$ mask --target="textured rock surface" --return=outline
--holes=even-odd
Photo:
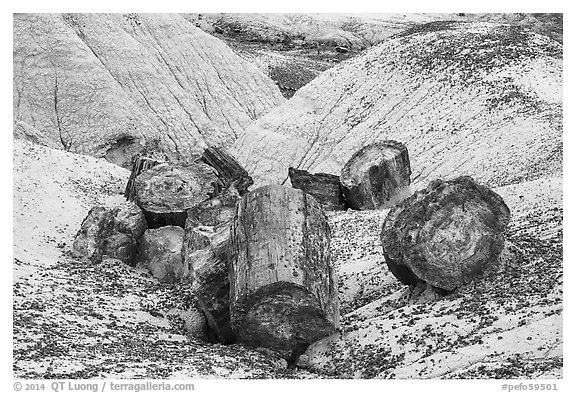
[[[240,165],[236,159],[223,149],[212,147],[208,147],[201,156],[200,160],[206,164],[212,167],[217,171],[219,179],[222,183],[224,188],[227,188],[233,184],[235,188],[239,193],[241,195],[245,194],[253,183],[253,181],[244,168]]]
[[[74,250],[82,256],[94,261],[98,261],[107,256],[111,258],[119,259],[131,265],[135,264],[136,240],[146,231],[147,225],[143,213],[134,203],[126,202],[112,208],[101,206],[94,206],[83,221],[75,238],[73,246]]]
[[[562,177],[538,179],[540,180],[495,189],[512,211],[508,237],[512,245],[512,257],[497,270],[485,275],[447,296],[431,301],[413,294],[388,272],[376,283],[372,274],[350,276],[350,269],[373,265],[382,267],[385,260],[373,230],[381,225],[385,211],[335,212],[330,214],[330,224],[334,229],[333,244],[340,251],[336,256],[336,267],[339,277],[344,277],[347,281],[341,282],[340,295],[348,299],[350,289],[343,286],[352,277],[364,288],[377,287],[372,293],[372,297],[354,305],[355,310],[343,315],[341,332],[313,344],[302,358],[302,364],[309,370],[347,378],[440,378],[444,379],[475,378],[487,379],[504,378],[562,378],[563,331],[562,216]]]
[[[250,126],[238,140],[232,152],[253,178],[256,186],[271,183],[284,183],[287,179],[286,168],[291,166],[313,172],[338,173],[348,158],[363,146],[376,140],[390,139],[404,142],[410,153],[413,188],[422,188],[432,179],[469,175],[491,187],[560,174],[562,162],[562,45],[545,37],[514,27],[502,25],[437,22],[400,34],[325,72],[297,92],[294,97]]]
[[[137,176],[144,171],[160,163],[160,162],[152,158],[145,157],[139,156],[134,156],[133,161],[132,168],[129,180],[128,180],[124,194],[124,197],[129,201],[133,201],[136,195],[135,186],[135,181]]]
[[[350,158],[342,169],[340,179],[342,191],[347,204],[352,208],[358,210],[380,209],[389,207],[408,196],[411,171],[408,150],[402,143],[388,140],[373,143],[363,147]]]
[[[191,282],[191,288],[197,299],[197,306],[205,315],[216,342],[228,344],[236,340],[230,324],[230,303],[229,299],[230,293],[229,268],[229,240],[230,230],[228,224],[221,226],[212,232],[209,238],[209,245],[196,251],[188,247],[185,254],[185,262],[189,271],[187,281]]]
[[[156,228],[167,225],[176,225],[184,228],[188,209],[210,199],[218,194],[221,190],[222,185],[218,178],[214,169],[204,164],[199,163],[183,166],[167,163],[163,163],[147,170],[136,177],[134,184],[135,202],[144,211],[149,228]]]
[[[290,167],[288,171],[290,181],[293,187],[302,190],[308,194],[313,196],[326,210],[345,210],[347,207],[340,185],[340,179],[337,175],[321,173],[311,174],[309,172]]]
[[[150,271],[155,278],[164,283],[174,283],[182,279],[185,273],[185,268],[182,253],[182,247],[184,235],[183,228],[176,226],[166,226],[159,228],[146,230],[138,242],[138,263]]]
[[[183,251],[183,256],[187,271],[186,276],[186,281],[191,282],[191,287],[195,294],[198,308],[205,314],[212,333],[212,341],[224,343],[231,343],[236,338],[230,326],[229,297],[230,284],[229,277],[228,242],[230,231],[230,224],[235,212],[237,203],[240,199],[238,192],[232,183],[228,188],[216,197],[189,209],[185,227]]]
[[[245,195],[240,202],[230,231],[230,305],[231,323],[239,341],[252,346],[269,348],[279,352],[285,359],[292,360],[311,343],[335,331],[339,320],[337,289],[337,279],[330,261],[330,232],[324,211],[319,203],[312,197],[297,189],[279,186],[264,186]]]
[[[14,42],[14,120],[27,124],[66,150],[103,157],[112,162],[128,167],[132,155],[152,150],[163,153],[167,158],[189,162],[191,157],[199,157],[206,145],[229,146],[248,125],[284,100],[275,84],[252,65],[236,56],[223,42],[203,32],[180,15],[166,14],[15,14],[13,20]]]
[[[381,234],[381,240],[387,265],[392,273],[404,284],[415,285],[419,282],[426,282],[435,287],[450,291],[469,282],[497,264],[504,245],[504,236],[510,217],[510,211],[500,196],[488,188],[477,183],[471,177],[461,177],[448,181],[438,180],[431,182],[427,188],[417,192],[400,204],[391,209],[384,222]]]
[[[220,231],[217,228],[229,226],[231,221],[234,216],[237,204],[240,198],[236,189],[232,186],[225,190],[217,196],[211,199],[191,208],[187,212],[187,217],[185,225],[185,236],[184,253],[186,254],[188,250],[193,251],[202,249],[212,244],[212,237]]]

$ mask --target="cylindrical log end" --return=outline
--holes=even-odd
[[[317,298],[302,286],[293,283],[283,282],[278,282],[259,289],[243,302],[237,302],[237,306],[243,303],[242,319],[238,320],[233,317],[239,313],[232,312],[232,322],[239,341],[256,347],[260,346],[272,349],[289,361],[295,361],[305,350],[312,343],[335,332],[338,317],[334,315],[327,315],[323,310]]]

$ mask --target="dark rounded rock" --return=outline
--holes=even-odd
[[[124,233],[116,232],[105,238],[103,240],[101,244],[101,258],[112,258],[120,260],[133,267],[136,263],[137,244],[133,236]]]
[[[470,281],[497,262],[504,245],[504,233],[510,217],[510,211],[500,196],[488,188],[477,183],[471,177],[463,176],[449,181],[435,180],[425,189],[415,193],[410,197],[391,209],[384,222],[381,234],[381,240],[386,262],[391,272],[404,284],[414,285],[425,281],[435,287],[450,291]]]

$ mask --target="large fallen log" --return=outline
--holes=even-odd
[[[425,189],[417,192],[390,210],[384,222],[381,234],[381,240],[386,262],[391,272],[403,283],[409,285],[416,285],[421,282],[429,283],[434,287],[449,291],[467,283],[497,262],[504,245],[504,233],[510,217],[510,211],[500,196],[486,187],[478,184],[470,177],[464,176],[448,181],[435,180]]]
[[[288,360],[293,360],[302,353],[309,344],[334,332],[338,324],[337,278],[330,261],[330,231],[323,208],[314,198],[297,189],[279,186],[264,186],[245,195],[239,203],[231,228],[230,249],[230,305],[231,323],[239,341],[251,346],[271,348]]]
[[[234,157],[221,148],[213,147],[207,147],[200,159],[200,161],[216,169],[218,176],[223,184],[223,188],[228,188],[232,183],[234,186],[240,195],[244,195],[253,183],[253,179],[249,176],[247,172]]]
[[[187,215],[187,210],[217,195],[222,189],[222,185],[214,169],[205,164],[197,163],[186,165],[177,165],[166,163],[161,163],[139,174],[135,180],[135,201],[142,210],[150,229],[173,225],[184,228]]]
[[[389,207],[409,196],[410,192],[409,188],[411,171],[407,147],[399,142],[388,140],[373,143],[364,147],[355,153],[344,166],[341,171],[340,181],[345,199],[350,208],[360,210],[380,209]]]
[[[346,210],[347,208],[341,188],[339,176],[331,174],[321,173],[312,174],[306,171],[290,167],[288,171],[291,183],[294,188],[300,189],[309,194],[315,197],[326,210]]]

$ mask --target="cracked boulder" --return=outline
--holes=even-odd
[[[187,215],[187,210],[215,196],[221,191],[222,185],[215,170],[206,164],[198,163],[186,165],[176,165],[168,163],[161,163],[139,174],[134,181],[134,199],[137,205],[143,210],[149,228],[157,228],[169,225],[175,225],[184,228]]]
[[[138,243],[139,265],[149,270],[160,282],[167,283],[175,283],[181,280],[185,273],[184,262],[182,256],[182,246],[184,234],[184,230],[180,227],[176,226],[166,226],[161,228],[146,230]]]
[[[214,341],[227,344],[233,342],[235,337],[230,326],[229,299],[230,284],[229,279],[228,244],[230,232],[230,223],[234,215],[240,197],[235,187],[231,185],[218,196],[188,210],[188,217],[186,221],[183,250],[183,257],[187,272],[187,278],[196,296],[198,309],[202,310],[208,322]]]
[[[469,282],[497,264],[505,242],[504,234],[510,218],[510,211],[500,196],[488,188],[475,182],[471,177],[464,176],[448,181],[438,180],[431,182],[427,188],[417,192],[397,206],[392,208],[385,219],[381,233],[381,241],[386,262],[391,272],[404,284],[413,285],[423,282],[447,291],[451,291]]]
[[[131,265],[135,265],[136,241],[146,231],[147,225],[143,212],[133,202],[126,202],[111,208],[100,206],[93,207],[83,221],[73,243],[73,248],[76,254],[94,261],[100,261],[104,257],[119,259]]]

